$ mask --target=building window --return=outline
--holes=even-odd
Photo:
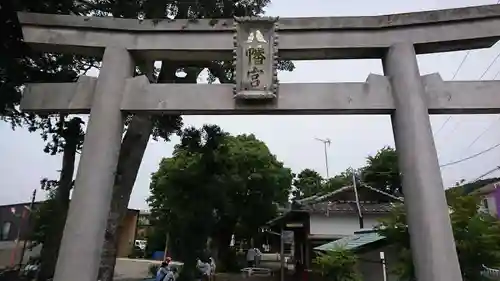
[[[140,215],[138,218],[138,224],[141,226],[148,226],[150,224],[148,216]]]
[[[481,201],[483,201],[483,206],[488,212],[489,208],[488,206],[488,202],[487,198],[485,198]]]
[[[489,209],[488,202],[487,198],[483,198],[481,201],[481,203],[479,207],[479,210],[478,211],[486,213],[489,213]]]
[[[2,227],[0,235],[0,240],[8,240],[10,232],[11,226],[11,222],[4,222],[2,225]]]

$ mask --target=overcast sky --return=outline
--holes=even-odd
[[[394,146],[389,116],[184,116],[184,124],[198,127],[205,123],[217,124],[232,134],[252,133],[265,142],[276,156],[295,172],[311,167],[326,176],[323,145],[313,138],[330,138],[332,143],[328,150],[328,158],[331,176],[350,167],[359,167],[365,164],[366,157],[384,146]],[[57,179],[61,161],[60,156],[50,156],[42,152],[44,144],[37,133],[29,134],[26,129],[11,130],[8,124],[0,123],[0,156],[0,176],[3,180],[0,195],[0,205],[29,201],[33,189],[39,188],[39,179],[46,177]],[[346,16],[386,14],[492,4],[497,0],[426,0],[412,1],[390,0],[307,0],[273,0],[267,9],[267,15],[286,17]],[[456,115],[451,117],[442,115],[431,117],[440,163],[445,164],[474,154],[500,143],[498,115]],[[297,69],[290,73],[280,73],[281,82],[353,82],[364,81],[369,73],[383,74],[380,60],[343,60],[339,61],[306,61],[296,62]],[[150,141],[134,189],[129,207],[144,209],[148,207],[145,201],[149,193],[150,174],[157,170],[161,157],[169,157],[178,139],[170,143]],[[500,164],[500,147],[475,158],[441,169],[445,185],[450,186],[460,179],[473,180]],[[500,60],[495,62],[489,70],[483,75],[500,51],[500,44],[490,49],[472,51],[457,76],[455,80],[493,79],[500,71]],[[437,72],[446,80],[452,78],[466,52],[455,52],[418,56],[421,75]],[[46,195],[39,191],[37,199],[42,200]],[[499,176],[498,172],[489,176]]]

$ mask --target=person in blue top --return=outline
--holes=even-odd
[[[167,257],[165,261],[161,264],[157,272],[155,279],[155,281],[173,281],[174,277],[173,273],[170,268],[169,265],[171,261],[171,257]]]
[[[159,268],[156,274],[155,281],[163,281],[164,277],[167,275],[168,271],[167,266],[168,268],[168,263],[163,261]]]

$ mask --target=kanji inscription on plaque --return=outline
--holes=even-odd
[[[270,18],[249,17],[245,18],[235,18],[234,51],[235,83],[235,98],[240,99],[263,99],[267,100],[276,98],[278,89],[277,72],[277,47],[278,43],[277,34],[277,18]]]

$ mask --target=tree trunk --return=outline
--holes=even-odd
[[[129,126],[122,143],[113,190],[113,195],[107,222],[107,227],[101,256],[100,273],[100,280],[113,281],[114,267],[116,262],[117,248],[123,220],[126,214],[129,201],[133,186],[135,182],[139,168],[153,128],[153,122],[148,116],[134,116]]]
[[[234,230],[235,224],[230,223],[226,225],[219,228],[215,237],[215,242],[217,249],[217,259],[216,261],[218,265],[222,270],[226,270],[231,268],[235,266],[235,262],[234,257],[230,253],[230,244],[231,240]]]
[[[146,147],[154,127],[154,123],[152,119],[146,116],[140,116],[136,115],[132,119],[125,134],[121,147],[113,191],[113,195],[107,222],[107,227],[99,271],[99,280],[104,281],[112,281],[117,257],[117,249],[120,238],[121,229],[121,225],[126,214],[131,194]],[[169,66],[163,64],[158,80],[160,82],[170,82],[175,80],[175,67]]]
[[[73,185],[73,178],[76,152],[78,145],[78,135],[67,137],[64,148],[61,173],[58,186],[55,193],[55,206],[53,210],[53,220],[48,228],[46,237],[41,252],[41,268],[37,279],[44,281],[53,277],[58,256],[59,248],[63,234],[69,203],[70,192]]]

